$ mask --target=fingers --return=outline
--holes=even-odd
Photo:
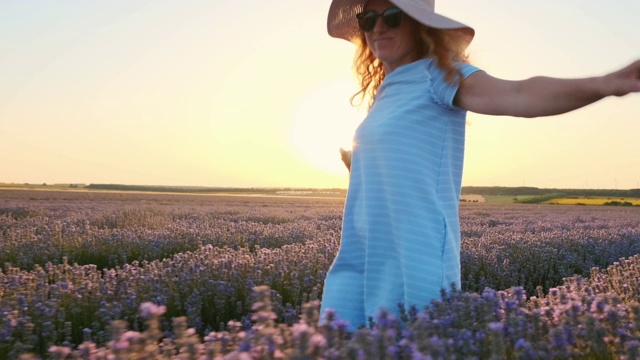
[[[603,94],[606,96],[610,95],[615,96],[623,96],[632,93],[640,92],[640,59],[627,66],[604,77],[606,92]]]
[[[341,159],[347,168],[349,171],[350,169],[351,163],[351,159],[352,151],[343,149],[344,148],[340,148],[341,158]]]
[[[631,89],[630,87],[631,92],[640,92],[640,60],[636,61],[630,65],[630,71]]]
[[[626,78],[631,79],[640,80],[640,60],[637,60],[619,71],[618,73],[622,76]]]

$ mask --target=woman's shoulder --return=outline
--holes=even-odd
[[[445,70],[441,68],[438,64],[437,60],[433,58],[425,58],[418,61],[427,71],[437,73],[445,73]],[[468,72],[473,72],[479,70],[478,67],[468,62],[462,61],[455,61],[452,65],[457,69],[463,73],[463,75]]]

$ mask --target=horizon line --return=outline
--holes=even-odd
[[[312,189],[315,190],[348,190],[348,187],[321,187],[287,186],[218,186],[196,185],[161,185],[147,184],[143,185],[133,184],[109,183],[45,183],[32,183],[0,182],[0,188],[28,186],[29,187],[57,187],[82,188],[109,187],[148,188],[185,189],[190,189],[203,191],[210,190],[281,190],[285,189],[306,190]],[[558,190],[593,190],[616,191],[627,191],[640,190],[640,188],[630,188],[626,189],[610,188],[580,188],[558,187],[517,186],[499,185],[463,185],[460,189],[471,188],[495,188],[518,189]]]

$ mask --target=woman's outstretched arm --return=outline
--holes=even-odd
[[[608,96],[623,96],[627,94],[640,91],[640,59],[628,66],[604,76],[574,79],[563,79],[547,77],[534,77],[526,80],[512,81],[495,78],[484,72],[477,72],[471,75],[463,81],[456,95],[454,102],[457,106],[466,110],[487,115],[503,115],[521,117],[534,117],[555,115],[565,113],[588,105]]]

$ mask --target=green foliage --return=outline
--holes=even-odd
[[[565,195],[567,194],[559,193],[551,193],[553,194],[548,194],[529,197],[523,199],[517,198],[513,199],[515,203],[530,204],[538,204],[543,203],[547,201],[552,200],[555,198],[559,198],[567,196]]]
[[[607,206],[634,206],[633,203],[626,201],[617,201],[613,200],[615,201],[611,201],[603,203],[602,205]]]
[[[472,194],[477,194],[485,196],[509,196],[513,197],[526,196],[542,196],[561,193],[565,197],[572,196],[585,197],[592,196],[615,197],[640,197],[640,189],[566,189],[548,188],[526,187],[503,187],[497,186],[491,187],[469,186],[463,186],[461,193],[465,195]]]

